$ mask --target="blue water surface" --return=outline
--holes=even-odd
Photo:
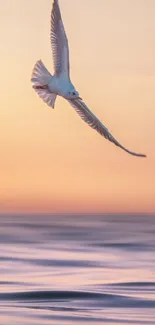
[[[0,325],[47,325],[96,324],[122,325],[129,324],[136,325],[155,324],[155,217],[148,215],[59,215],[40,215],[36,216],[0,216]]]

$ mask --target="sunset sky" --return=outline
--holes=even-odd
[[[133,151],[147,154],[147,159],[132,157],[106,140],[85,124],[70,105],[61,98],[57,98],[55,109],[50,109],[37,95],[32,89],[30,80],[32,69],[36,61],[41,58],[49,70],[53,72],[53,65],[49,33],[50,29],[50,14],[52,6],[52,0],[0,0],[1,66],[0,127],[0,213],[27,213],[100,212],[111,213],[130,212],[155,213],[155,18],[155,0],[59,0],[65,27],[69,40],[71,68],[71,78],[81,96],[90,108],[105,124],[114,136],[125,146]]]

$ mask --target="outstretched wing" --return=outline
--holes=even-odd
[[[68,42],[63,23],[59,6],[58,0],[54,0],[53,4],[53,8],[51,14],[51,41],[53,56],[54,65],[55,73],[58,76],[62,74],[64,74],[68,79],[69,77],[69,51]]]
[[[69,102],[75,109],[80,116],[88,125],[94,129],[103,136],[110,141],[114,143],[114,144],[122,149],[128,153],[135,156],[142,157],[146,157],[146,155],[142,154],[135,153],[127,149],[123,146],[112,136],[108,130],[102,123],[89,109],[84,102],[79,99],[74,99],[76,100],[69,100]]]

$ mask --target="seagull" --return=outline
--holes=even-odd
[[[75,88],[71,81],[70,77],[70,73],[69,50],[68,41],[63,23],[60,9],[58,0],[54,0],[51,15],[51,28],[50,37],[52,48],[54,67],[54,76],[49,72],[41,60],[37,61],[33,69],[31,80],[33,85],[33,88],[46,104],[54,109],[57,96],[60,96],[67,100],[70,104],[80,116],[90,127],[94,129],[102,136],[103,136],[111,142],[133,156],[146,157],[146,155],[133,152],[129,150],[120,144],[112,135],[109,131],[103,124],[91,111],[83,101],[78,92]]]

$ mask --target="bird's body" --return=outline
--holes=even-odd
[[[67,98],[67,94],[70,92],[76,91],[73,85],[70,80],[66,80],[68,79],[64,76],[56,77],[58,76],[53,76],[50,81],[48,85],[48,87],[51,92],[56,94],[65,98]]]
[[[58,0],[54,0],[53,5],[51,16],[51,42],[53,55],[54,67],[54,75],[51,75],[41,60],[37,61],[34,67],[31,80],[33,84],[33,87],[38,94],[50,107],[54,108],[55,106],[56,97],[60,96],[66,99],[72,106],[84,121],[99,133],[107,139],[112,142],[117,146],[132,155],[141,157],[145,157],[145,155],[135,153],[127,149],[118,142],[111,134],[108,130],[97,117],[93,114],[82,100],[70,79],[69,49],[68,42],[63,23],[59,6]]]

